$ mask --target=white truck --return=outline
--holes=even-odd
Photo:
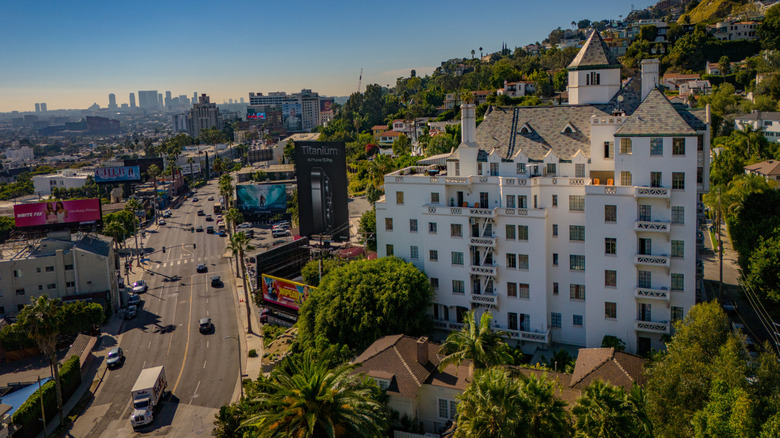
[[[158,367],[148,368],[142,370],[131,391],[131,396],[133,407],[133,411],[130,417],[131,425],[135,428],[151,423],[154,419],[154,412],[161,400],[163,394],[167,386],[166,378],[163,365]]]

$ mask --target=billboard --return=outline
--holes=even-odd
[[[328,98],[322,97],[320,99],[320,112],[328,112],[333,110],[333,105],[336,99],[332,98]]]
[[[317,289],[307,285],[264,274],[261,277],[261,283],[263,299],[266,303],[278,305],[293,310],[297,312],[302,304],[308,297],[310,290]]]
[[[139,166],[125,166],[121,167],[104,167],[95,169],[95,183],[115,182],[136,181],[141,180],[140,168]]]
[[[258,120],[265,120],[266,116],[265,112],[261,111],[259,111],[256,109],[248,106],[247,111],[246,117],[247,119]]]
[[[82,200],[56,201],[14,205],[14,211],[15,225],[17,228],[30,227],[44,227],[49,226],[53,227],[64,224],[90,224],[95,223],[101,219],[101,208],[99,199],[86,199]]]
[[[303,130],[302,125],[302,104],[296,101],[297,102],[283,102],[282,107],[283,127],[289,132],[299,132]]]
[[[189,164],[183,164],[181,167],[181,172],[185,175],[189,175],[190,173],[197,174],[201,172],[201,167],[200,163],[191,163]]]
[[[236,197],[238,209],[243,215],[271,214],[285,213],[287,209],[286,187],[282,184],[244,184],[236,186]]]
[[[349,239],[346,159],[344,142],[295,141],[295,157],[298,193],[300,235],[309,237],[313,234],[332,234],[336,239],[343,240]]]
[[[143,158],[124,159],[122,163],[126,166],[138,166],[142,175],[146,173],[149,167],[153,164],[157,165],[160,170],[165,170],[164,162],[162,157],[145,157]]]

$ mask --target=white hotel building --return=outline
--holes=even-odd
[[[663,348],[663,336],[671,333],[671,321],[682,317],[695,304],[697,203],[701,193],[708,191],[710,130],[706,110],[688,110],[673,106],[658,89],[658,60],[644,60],[641,73],[621,86],[620,66],[596,32],[592,34],[568,69],[570,106],[491,108],[477,129],[473,105],[463,105],[461,146],[448,157],[446,168],[410,167],[385,175],[385,198],[376,204],[379,256],[395,255],[413,263],[430,277],[435,294],[432,312],[438,329],[459,329],[463,313],[470,309],[491,310],[497,327],[508,332],[528,354],[553,342],[597,348],[607,334],[622,339],[631,353]]]

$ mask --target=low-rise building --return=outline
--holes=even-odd
[[[7,149],[4,153],[7,160],[13,163],[24,162],[29,162],[34,161],[35,157],[34,156],[33,148],[26,146],[22,146],[15,149]]]
[[[734,118],[734,127],[738,130],[742,130],[747,126],[751,126],[753,130],[760,130],[768,141],[773,142],[780,142],[780,112],[769,112],[757,111],[752,113],[739,116]]]
[[[745,167],[745,173],[764,177],[768,181],[780,182],[780,161],[771,160],[761,162],[746,166]]]
[[[497,94],[502,95],[500,94],[506,95],[513,98],[520,97],[532,94],[536,91],[535,83],[530,81],[523,81],[509,82],[505,80],[503,88],[497,90]]]
[[[47,196],[52,194],[52,189],[56,187],[59,189],[80,188],[85,186],[94,173],[87,173],[72,169],[65,169],[53,174],[43,175],[37,175],[32,177],[35,194],[42,196]]]
[[[756,21],[747,21],[727,20],[708,26],[708,29],[712,36],[720,40],[726,41],[741,40],[753,40],[757,39],[757,29],[760,23]]]

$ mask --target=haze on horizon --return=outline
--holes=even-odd
[[[540,2],[518,2],[509,0],[402,2],[377,4],[349,1],[240,2],[236,4],[216,4],[202,0],[159,2],[144,0],[133,2],[102,2],[87,0],[77,4],[66,2],[7,2],[0,17],[0,56],[4,60],[0,80],[0,111],[34,111],[35,102],[46,102],[49,109],[84,109],[95,103],[106,108],[109,93],[115,93],[118,104],[127,103],[129,93],[144,90],[171,91],[174,96],[207,93],[215,103],[249,97],[248,92],[299,91],[305,87],[326,96],[345,96],[357,91],[361,67],[363,71],[362,91],[367,84],[395,85],[395,80],[415,69],[420,77],[431,73],[441,62],[451,58],[470,57],[471,50],[493,53],[505,42],[510,49],[543,40],[554,27],[569,28],[571,21],[613,19],[629,14],[630,4],[620,0],[603,0],[595,3],[567,0]],[[636,8],[644,8],[655,2],[646,0],[633,3]]]

